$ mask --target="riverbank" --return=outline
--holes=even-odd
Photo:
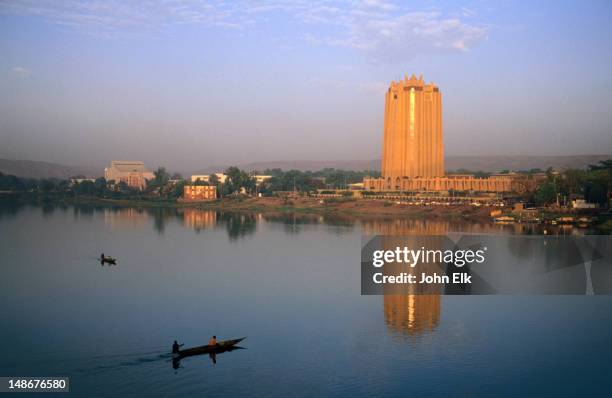
[[[291,198],[269,197],[254,198],[250,197],[238,197],[218,199],[213,201],[192,202],[188,201],[115,199],[81,196],[75,197],[59,196],[32,196],[0,195],[2,199],[26,203],[44,205],[84,205],[118,207],[155,208],[188,208],[202,210],[230,212],[287,213],[348,217],[368,219],[410,218],[473,221],[483,223],[494,223],[490,213],[501,208],[487,205],[476,206],[464,204],[460,205],[410,205],[403,202],[388,200],[367,200],[351,198],[329,198],[323,199],[311,197],[295,197]],[[598,216],[593,226],[603,233],[612,233],[612,221],[609,216]],[[543,216],[547,219],[557,214],[551,211],[544,211]]]
[[[287,199],[270,197],[268,198],[229,199],[212,202],[201,203],[196,207],[203,209],[234,211],[279,212],[304,213],[351,216],[359,218],[382,218],[398,217],[421,218],[464,219],[469,219],[477,221],[490,221],[489,213],[491,209],[487,207],[459,206],[408,206],[391,201],[379,200],[363,200],[348,198],[321,199],[309,197],[302,197]]]
[[[33,196],[1,195],[5,199],[24,203],[58,205],[99,205],[115,207],[172,208],[192,208],[196,209],[235,212],[269,212],[302,213],[350,216],[361,218],[398,217],[451,218],[490,221],[490,213],[491,207],[486,206],[476,207],[464,205],[460,206],[409,206],[392,201],[378,200],[362,200],[350,198],[334,198],[322,199],[310,197],[281,198],[277,197],[245,198],[246,197],[226,198],[211,201],[194,202],[184,201],[113,199],[81,196],[75,197],[59,196]]]

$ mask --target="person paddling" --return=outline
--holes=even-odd
[[[217,341],[216,336],[212,336],[212,338],[208,341],[208,345],[211,346],[215,346],[217,345]]]
[[[185,344],[180,344],[175,340],[172,346],[172,353],[179,353],[179,349]]]

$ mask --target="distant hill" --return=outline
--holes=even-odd
[[[450,170],[465,169],[475,171],[498,172],[504,170],[526,170],[538,168],[544,170],[550,167],[559,170],[571,168],[583,169],[587,168],[590,164],[595,164],[603,160],[611,159],[612,155],[588,155],[566,156],[450,156],[446,158],[445,164],[446,170]]]
[[[256,170],[262,172],[266,169],[270,169],[279,168],[283,170],[298,170],[305,171],[309,170],[314,171],[326,168],[331,168],[349,170],[380,170],[380,160],[376,160],[332,161],[292,161],[288,161],[278,161],[256,162],[237,165],[242,169],[250,171]],[[217,172],[229,166],[212,166],[200,171],[207,173]]]
[[[96,178],[103,175],[103,170],[99,168],[76,166],[69,166],[53,163],[36,161],[0,159],[0,173],[16,175],[20,177],[35,178],[53,178],[66,179],[76,175],[83,175],[88,178]]]
[[[504,170],[526,170],[536,168],[544,169],[551,167],[556,169],[577,168],[585,168],[590,164],[595,164],[602,160],[611,159],[612,155],[581,155],[577,156],[446,156],[446,170],[452,170],[465,169],[475,171],[498,172]],[[35,161],[0,159],[0,172],[21,177],[40,178],[67,178],[77,175],[83,175],[89,178],[95,178],[103,175],[102,167],[86,166],[69,166],[55,163]],[[331,168],[360,171],[365,170],[380,170],[380,160],[355,160],[351,161],[274,161],[237,164],[240,168],[250,171],[256,170],[262,172],[266,169],[279,168],[285,170],[295,169],[304,171],[309,170],[315,171],[325,168]],[[213,166],[201,169],[191,174],[208,174],[223,170],[230,165],[224,166]],[[181,173],[187,177],[191,172]]]
[[[556,169],[579,168],[586,168],[590,164],[595,164],[602,160],[611,159],[612,155],[579,155],[577,156],[446,156],[445,161],[446,170],[453,170],[464,169],[475,171],[498,172],[504,170],[525,170],[537,168],[544,169],[551,167]],[[375,170],[380,171],[380,159],[374,160],[334,161],[275,161],[238,164],[237,166],[246,170],[256,170],[262,172],[266,169],[279,168],[285,170],[294,169],[304,171],[309,170],[313,171],[325,168],[331,168],[360,171],[365,170]],[[228,166],[210,166],[193,174],[206,174],[223,170]]]

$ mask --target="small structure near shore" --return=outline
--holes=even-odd
[[[576,199],[571,202],[573,210],[574,209],[597,209],[598,205],[595,203],[590,203],[588,202],[584,199]]]

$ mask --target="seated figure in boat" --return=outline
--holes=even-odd
[[[214,346],[217,345],[217,341],[216,336],[212,336],[212,338],[208,341],[208,345],[210,346]]]
[[[172,346],[172,353],[179,353],[179,349],[185,344],[180,344],[175,340]]]

